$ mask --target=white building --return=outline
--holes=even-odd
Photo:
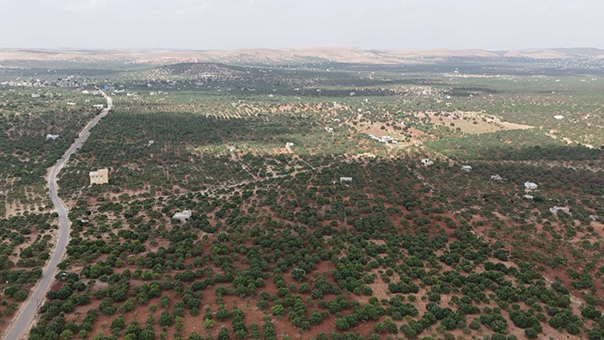
[[[286,148],[290,148],[294,146],[294,143],[290,142],[287,142],[286,144]]]
[[[566,207],[561,207],[555,206],[551,208],[550,207],[550,212],[552,212],[556,216],[559,211],[563,211],[563,212],[570,215],[570,208]]]
[[[494,175],[491,175],[490,179],[494,181],[498,181],[500,182],[504,179],[498,174]]]
[[[382,136],[381,138],[381,142],[384,143],[398,143],[398,140],[395,138],[388,136]]]
[[[530,195],[523,195],[523,198],[527,200],[533,200],[534,198],[534,196]]]
[[[72,102],[67,102],[67,105],[70,106],[76,106],[76,103]]]
[[[33,98],[39,98],[40,96],[40,94],[36,93],[32,93],[31,96]]]
[[[555,114],[554,119],[559,120],[561,120],[565,118],[565,116],[561,115],[556,115]]]
[[[425,158],[421,160],[422,165],[425,166],[431,166],[435,163],[433,161],[428,158]]]
[[[329,127],[325,127],[325,130],[329,133],[333,133],[334,131],[334,129]]]
[[[103,109],[104,107],[104,105],[102,104],[97,104],[93,106],[95,109]]]
[[[352,177],[340,177],[340,184],[347,183],[352,183],[353,179]]]
[[[185,210],[181,212],[176,212],[172,218],[173,219],[179,220],[184,223],[188,221],[192,215],[192,211],[190,210]]]
[[[461,170],[466,172],[470,172],[472,171],[472,167],[468,165],[463,165],[461,168]]]
[[[47,142],[49,140],[55,140],[59,138],[60,137],[59,135],[47,134],[46,137]]]
[[[524,183],[526,190],[537,190],[538,186],[536,183],[530,182],[526,182]]]

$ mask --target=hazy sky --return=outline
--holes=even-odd
[[[353,47],[371,49],[477,48],[493,50],[553,47],[604,47],[604,1],[600,0],[0,0],[0,47],[87,48],[132,48],[229,49],[255,47],[281,48],[294,47]]]

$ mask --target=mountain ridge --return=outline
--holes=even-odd
[[[92,50],[66,49],[0,49],[0,62],[11,61],[64,61],[79,62],[102,61],[121,61],[137,64],[167,64],[187,62],[211,62],[252,64],[326,62],[380,64],[400,64],[420,62],[432,59],[438,60],[445,58],[524,58],[540,60],[553,59],[604,59],[604,50],[593,48],[560,48],[492,51],[477,49],[442,49],[408,50],[399,49],[385,50],[366,50],[354,48],[330,47],[319,47],[315,48],[300,48],[282,49],[254,48],[230,50]]]

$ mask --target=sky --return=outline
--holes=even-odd
[[[600,0],[0,0],[0,48],[147,49],[176,49],[205,50],[251,48],[342,47],[368,49],[438,49],[442,48],[499,50],[564,47],[604,47],[604,1]]]

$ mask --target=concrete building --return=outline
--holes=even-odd
[[[352,177],[340,177],[340,184],[347,183],[352,183],[353,179]]]
[[[104,107],[104,105],[102,104],[97,104],[93,106],[95,109],[103,109]]]
[[[428,158],[425,158],[421,160],[422,165],[425,166],[431,166],[435,163],[433,161]]]
[[[561,207],[555,206],[551,208],[550,207],[550,212],[552,212],[556,216],[559,211],[563,211],[563,212],[570,215],[570,208],[566,207]]]
[[[498,181],[500,182],[504,179],[498,174],[494,175],[491,175],[490,179],[494,181]]]
[[[461,170],[466,172],[470,172],[472,171],[472,167],[468,165],[463,165],[461,168]]]
[[[381,140],[382,143],[398,143],[398,140],[395,138],[388,136],[382,136],[380,140]]]
[[[530,195],[524,195],[523,198],[527,200],[534,200],[534,196]]]
[[[180,220],[183,223],[188,221],[192,215],[192,211],[190,210],[185,210],[181,212],[177,212],[173,215],[172,219]]]
[[[526,190],[532,190],[530,191],[537,190],[538,186],[536,183],[530,182],[526,182],[524,183]]]
[[[94,184],[108,184],[108,170],[109,169],[105,168],[104,169],[100,169],[96,171],[91,171],[89,174],[91,185]]]
[[[557,120],[561,120],[565,118],[565,116],[561,115],[556,115],[553,117]]]
[[[47,134],[46,137],[47,142],[49,140],[55,140],[59,138],[60,137],[59,135]]]

